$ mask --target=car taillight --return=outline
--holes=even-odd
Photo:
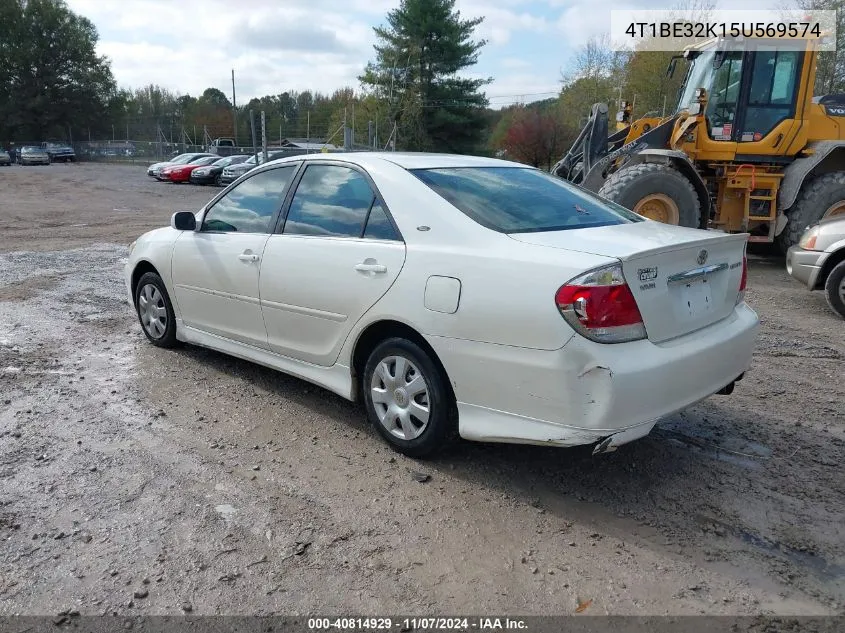
[[[747,271],[748,273],[747,257],[743,254],[742,266],[742,270],[739,288],[737,297],[736,304],[737,305],[743,302],[745,298],[745,294],[747,283]]]
[[[555,298],[557,307],[564,319],[578,332],[587,338],[601,343],[620,343],[646,338],[646,330],[634,297],[625,279],[621,265],[614,264],[589,272],[577,277],[558,289]]]

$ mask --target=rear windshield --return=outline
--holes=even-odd
[[[504,233],[539,232],[604,226],[642,221],[640,217],[617,204],[612,203],[549,174],[534,169],[517,167],[469,167],[463,168],[419,169],[410,171],[451,204],[480,224],[490,229]]]

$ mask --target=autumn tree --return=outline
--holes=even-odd
[[[464,19],[455,7],[455,0],[401,0],[400,6],[387,14],[387,24],[374,29],[378,41],[375,46],[376,58],[367,65],[359,81],[379,98],[386,99],[390,105],[392,118],[397,122],[402,145],[410,149],[468,152],[480,146],[485,131],[485,120],[483,110],[487,104],[486,96],[479,90],[492,80],[461,77],[458,73],[474,65],[486,41],[474,39],[474,31],[484,18]]]
[[[576,133],[575,128],[565,125],[556,107],[543,107],[543,103],[516,107],[502,119],[507,122],[508,127],[498,145],[504,151],[507,158],[542,168],[548,169],[558,160],[575,139]]]

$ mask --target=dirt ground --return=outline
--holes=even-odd
[[[368,426],[359,407],[296,379],[198,347],[166,352],[147,344],[124,296],[121,274],[127,243],[149,228],[165,224],[173,211],[199,208],[216,190],[153,182],[140,167],[79,165],[0,168],[0,521],[0,614],[53,614],[70,609],[86,614],[456,614],[570,614],[584,604],[583,614],[845,614],[845,480],[842,457],[845,440],[845,324],[828,310],[822,295],[808,292],[787,276],[781,258],[751,257],[749,301],[759,312],[764,326],[752,369],[730,397],[716,396],[660,424],[649,437],[597,458],[585,450],[462,443],[433,462],[417,462],[392,452]],[[413,473],[431,475],[422,484]]]

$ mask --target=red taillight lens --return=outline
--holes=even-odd
[[[747,282],[747,273],[748,269],[747,262],[747,258],[745,255],[743,256],[741,277],[736,302],[737,306],[745,300],[745,294]]]
[[[591,340],[608,343],[624,342],[645,338],[646,332],[635,298],[626,282],[620,265],[612,265],[591,272],[572,280],[557,291],[555,298],[557,307],[562,315],[575,330]]]

